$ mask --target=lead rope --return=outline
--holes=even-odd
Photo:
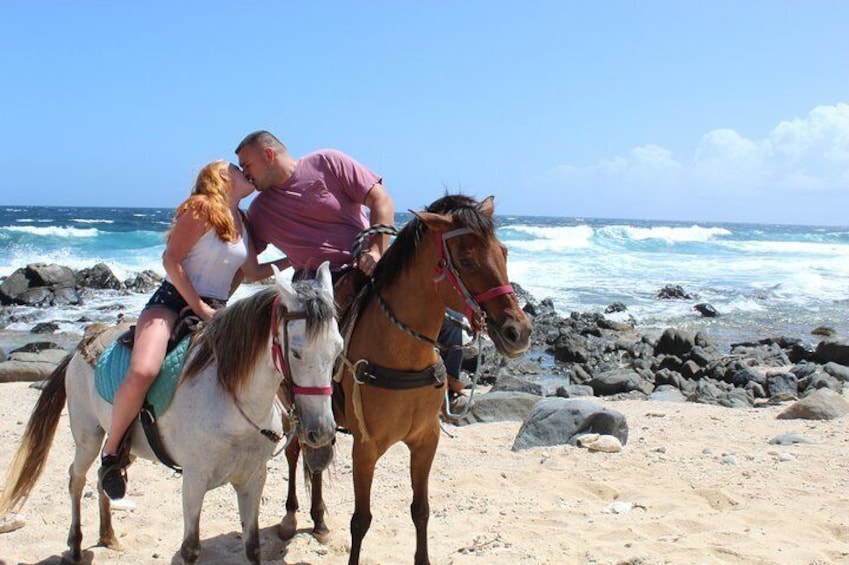
[[[333,378],[337,382],[341,383],[346,368],[350,369],[353,386],[353,392],[352,403],[354,411],[354,415],[360,428],[361,438],[363,442],[368,442],[370,438],[363,415],[361,392],[360,388],[361,384],[356,376],[357,365],[364,360],[360,360],[352,364],[347,355],[351,337],[359,316],[359,310],[355,310],[352,314],[347,326],[345,329],[344,346],[343,350],[340,356],[342,362]],[[357,304],[359,302],[356,297],[353,304]],[[365,287],[360,292],[364,292],[367,287]]]
[[[482,349],[479,344],[479,340],[477,336],[475,341],[478,346],[478,352],[476,358],[476,365],[475,370],[472,376],[470,394],[460,412],[456,414],[451,411],[449,392],[449,388],[446,386],[445,395],[445,413],[447,418],[458,420],[465,418],[469,412],[472,406],[480,374],[481,367]]]

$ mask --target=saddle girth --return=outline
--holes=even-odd
[[[176,472],[179,476],[183,471],[182,467],[173,460],[162,442],[156,422],[156,417],[154,408],[146,398],[139,416],[145,436],[152,451],[159,461]]]
[[[447,371],[441,357],[436,363],[420,371],[401,371],[378,366],[372,364],[366,360],[360,360],[354,364],[353,376],[357,383],[392,390],[406,390],[431,386],[438,388],[442,386],[447,375]]]

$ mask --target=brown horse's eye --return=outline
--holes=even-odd
[[[474,262],[468,259],[460,259],[459,263],[461,268],[466,269],[470,269],[474,268]]]

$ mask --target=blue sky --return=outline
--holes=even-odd
[[[849,3],[841,1],[734,1],[614,2],[388,2],[6,2],[0,9],[0,59],[5,77],[0,96],[0,205],[174,206],[186,196],[198,168],[214,158],[234,159],[233,148],[250,130],[267,129],[278,135],[296,156],[327,146],[343,150],[382,175],[400,210],[422,207],[448,190],[480,196],[494,193],[500,214],[849,225],[849,56]]]

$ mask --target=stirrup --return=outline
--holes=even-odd
[[[130,465],[131,433],[132,427],[130,427],[121,440],[116,454],[101,454],[101,467],[98,472],[99,482],[100,487],[110,500],[117,500],[122,499],[126,495],[127,479],[127,473],[126,468]]]
[[[101,456],[101,467],[98,472],[100,487],[109,499],[114,501],[121,499],[126,495],[127,477],[126,467],[130,462],[127,460],[123,460],[117,455],[106,454]]]

